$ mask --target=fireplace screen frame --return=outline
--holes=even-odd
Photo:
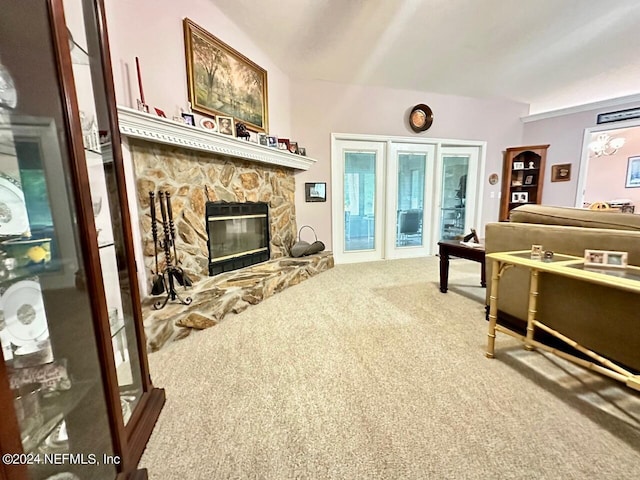
[[[207,243],[209,263],[209,276],[213,276],[221,273],[235,270],[269,260],[271,251],[270,244],[270,232],[269,209],[268,204],[263,202],[233,202],[217,201],[215,202],[207,202],[205,206],[205,221],[207,236]],[[249,252],[245,254],[226,256],[218,258],[212,257],[212,241],[210,227],[211,227],[210,218],[222,217],[226,218],[231,217],[255,217],[264,215],[265,221],[265,237],[266,245],[258,250]]]

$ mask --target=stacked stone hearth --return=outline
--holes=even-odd
[[[145,269],[149,277],[155,269],[154,244],[152,236],[149,203],[149,192],[165,191],[170,193],[176,233],[176,247],[179,264],[194,282],[193,288],[187,293],[195,299],[190,307],[170,302],[169,306],[157,311],[152,308],[153,303],[163,297],[149,297],[143,301],[143,313],[149,348],[155,351],[170,340],[186,336],[190,328],[200,328],[218,323],[229,312],[236,313],[280,290],[333,266],[333,257],[327,253],[301,260],[289,258],[289,250],[297,237],[294,198],[295,182],[292,169],[285,168],[140,140],[130,139],[129,145],[135,171],[137,195]],[[205,221],[205,205],[207,201],[250,202],[266,202],[269,206],[271,260],[264,264],[213,277],[208,277],[208,251]],[[160,210],[156,208],[158,216],[158,233],[162,239],[164,233]],[[164,254],[160,250],[158,258],[160,272],[165,266]]]

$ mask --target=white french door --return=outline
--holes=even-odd
[[[443,146],[439,149],[436,176],[439,180],[436,184],[435,196],[437,200],[433,216],[433,230],[435,234],[432,241],[432,245],[435,250],[439,239],[452,239],[470,233],[471,228],[480,228],[476,223],[481,199],[478,188],[479,182],[479,167],[480,149],[476,147]]]
[[[373,136],[342,138],[334,134],[332,144],[332,174],[333,254],[337,263],[363,262],[385,259],[417,257],[433,254],[437,251],[437,242],[443,238],[454,238],[477,226],[478,214],[481,210],[480,161],[485,143],[459,141],[459,146],[447,141],[433,139],[421,142],[405,137],[388,138]]]
[[[340,263],[372,261],[383,258],[383,235],[385,186],[384,155],[386,144],[382,142],[350,141],[345,140],[334,143],[334,158],[340,159],[333,166],[332,172],[333,198],[334,236],[334,256]]]
[[[435,145],[399,143],[390,143],[386,174],[386,213],[385,258],[403,258],[429,255],[431,233],[433,196]]]

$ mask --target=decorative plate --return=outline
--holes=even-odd
[[[419,104],[413,107],[409,115],[409,123],[412,129],[416,132],[420,132],[425,131],[430,128],[433,122],[433,113],[430,107],[424,104]]]
[[[30,342],[41,340],[48,338],[48,327],[45,313],[40,284],[32,280],[25,280],[14,284],[6,290],[2,297],[2,305],[4,312],[7,332],[12,343],[19,346],[23,346]]]
[[[205,129],[214,131],[218,131],[216,120],[212,118],[205,118],[207,117],[200,119],[199,123],[201,127]]]
[[[0,235],[21,235],[29,229],[28,217],[23,193],[18,182],[11,178],[6,176],[0,176]]]

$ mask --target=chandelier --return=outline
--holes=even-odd
[[[608,134],[604,133],[597,136],[596,140],[592,141],[588,146],[594,156],[598,157],[604,155],[610,155],[614,154],[623,146],[625,142],[625,138],[611,138]]]

